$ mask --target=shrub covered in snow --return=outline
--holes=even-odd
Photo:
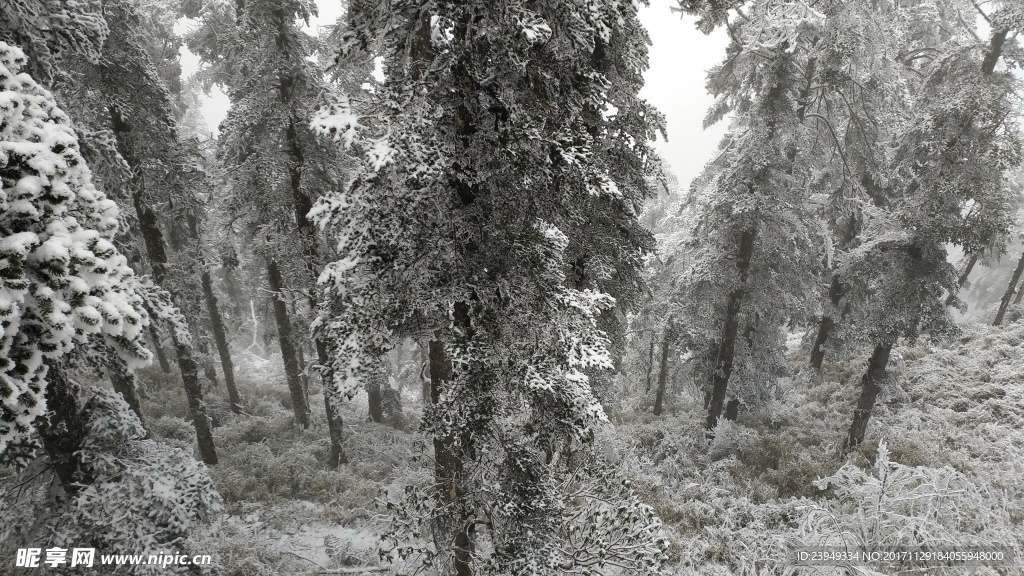
[[[90,467],[95,482],[84,487],[68,506],[61,505],[53,498],[57,493],[51,489],[55,482],[38,459],[8,485],[0,500],[0,515],[5,521],[0,528],[0,552],[13,558],[14,549],[25,546],[92,547],[100,554],[135,554],[186,553],[180,545],[195,526],[221,510],[220,498],[205,467],[183,451],[149,439],[139,420],[119,395],[107,390],[91,388],[83,410],[87,432],[81,453],[82,460]],[[130,573],[168,573],[173,567],[135,566]]]

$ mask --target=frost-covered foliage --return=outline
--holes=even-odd
[[[223,164],[231,170],[225,175],[230,191],[225,206],[235,222],[245,222],[244,242],[259,256],[277,258],[284,269],[286,283],[293,289],[310,292],[319,263],[314,255],[320,251],[317,238],[310,234],[306,214],[315,199],[326,191],[336,189],[347,176],[342,154],[336,147],[317,138],[308,126],[325,88],[325,76],[314,58],[319,49],[318,40],[299,25],[317,13],[315,3],[304,0],[277,1],[251,0],[240,2],[220,0],[204,3],[199,25],[187,35],[188,46],[207,64],[197,76],[208,86],[215,84],[224,87],[233,103],[221,127],[220,143]]]
[[[910,66],[919,73],[908,76],[903,85],[907,91],[902,117],[893,121],[892,138],[900,144],[894,147],[869,189],[873,205],[862,210],[859,237],[838,255],[836,271],[844,286],[850,322],[859,337],[875,342],[892,342],[901,337],[914,338],[927,332],[936,336],[955,330],[939,296],[956,292],[955,271],[947,261],[947,245],[953,244],[972,254],[1001,251],[1009,226],[1013,194],[1006,184],[1006,172],[1021,162],[1021,139],[1016,120],[1017,81],[1009,73],[995,70],[1002,45],[978,42],[972,27],[963,26],[939,33],[934,23],[952,19],[957,3],[920,4],[899,14],[914,17],[904,32],[908,48],[920,53],[934,51],[942,56],[916,59]]]
[[[134,273],[112,242],[118,227],[118,207],[93,186],[90,172],[80,154],[76,135],[67,116],[58,108],[51,95],[21,71],[26,61],[20,49],[0,43],[0,176],[3,190],[0,199],[0,360],[0,450],[4,460],[23,462],[31,456],[31,436],[35,419],[45,413],[46,359],[59,359],[75,349],[98,345],[112,351],[131,369],[147,364],[150,356],[141,339],[148,320]]]
[[[663,566],[668,559],[669,543],[664,533],[662,523],[649,505],[643,503],[630,484],[614,466],[589,449],[572,456],[568,474],[557,477],[547,493],[525,484],[501,483],[470,496],[460,506],[487,506],[488,530],[481,543],[488,548],[489,556],[475,564],[474,568],[488,574],[535,574],[548,572],[579,575],[598,575],[618,572],[664,574]],[[445,508],[450,506],[433,486],[406,486],[402,491],[387,495],[386,507],[394,511],[393,527],[382,539],[380,557],[395,565],[397,574],[409,574],[444,561],[446,552],[436,539],[431,542],[431,522],[446,515]],[[562,536],[558,540],[545,537],[528,528],[514,525],[522,515],[554,515],[549,520]]]
[[[595,2],[508,2],[352,4],[339,61],[376,46],[384,58],[385,82],[371,94],[338,96],[312,126],[357,151],[363,162],[355,182],[343,193],[324,195],[310,214],[332,240],[338,255],[319,276],[323,296],[318,332],[332,344],[333,394],[350,395],[368,375],[372,360],[408,336],[431,339],[433,405],[425,415],[424,430],[433,437],[437,467],[436,503],[440,518],[430,526],[441,571],[503,570],[518,574],[556,574],[586,567],[574,564],[560,518],[570,509],[558,479],[567,474],[567,453],[581,448],[605,417],[592,389],[593,375],[613,367],[611,327],[598,325],[615,303],[635,300],[641,291],[640,254],[651,247],[650,236],[636,224],[641,201],[650,193],[644,170],[651,166],[648,144],[661,117],[637,96],[646,64],[646,40],[633,3],[611,0]],[[641,573],[658,572],[660,560],[646,548],[626,568]],[[631,525],[643,520],[640,514],[627,516]]]
[[[54,504],[51,498],[57,493],[49,489],[46,480],[55,481],[35,464],[31,465],[7,488],[0,511],[5,520],[0,536],[5,553],[12,554],[17,547],[95,547],[99,553],[120,554],[155,554],[172,550],[182,551],[181,542],[197,524],[221,510],[220,498],[204,465],[182,450],[149,439],[139,420],[119,395],[103,389],[79,390],[87,400],[82,408],[86,429],[80,454],[81,461],[89,469],[94,481],[83,488],[68,506]],[[119,569],[132,574],[167,573],[167,568],[156,566],[132,566]],[[79,570],[65,567],[71,574]]]
[[[801,537],[807,545],[844,546],[867,551],[907,548],[935,551],[992,546],[1017,547],[1019,537],[1007,528],[1013,523],[1006,507],[1006,495],[977,484],[951,467],[906,466],[890,460],[886,442],[878,443],[877,458],[873,469],[865,470],[848,463],[831,475],[814,481],[815,488],[832,490],[837,501],[809,508],[801,527]]]
[[[949,243],[973,252],[998,249],[1008,228],[1010,197],[1003,182],[1005,171],[1019,162],[1020,139],[1015,118],[1015,82],[1010,74],[996,69],[1007,30],[995,29],[991,42],[979,40],[967,2],[810,2],[767,0],[750,2],[680,2],[682,10],[702,16],[705,25],[729,22],[732,41],[725,61],[709,73],[709,89],[718,99],[706,118],[710,123],[732,114],[731,130],[718,156],[694,186],[702,208],[689,249],[695,254],[677,296],[690,327],[685,344],[697,353],[713,386],[709,427],[720,412],[726,382],[732,394],[763,402],[782,373],[783,325],[821,322],[815,352],[825,341],[831,350],[868,342],[887,350],[898,338],[950,334],[956,330],[940,296],[956,291],[954,270],[945,259]]]
[[[780,378],[781,397],[762,410],[741,410],[737,420],[720,423],[713,442],[705,442],[701,433],[702,399],[682,396],[675,401],[679,416],[655,419],[626,412],[613,413],[614,441],[635,490],[661,517],[669,543],[669,566],[680,574],[868,574],[843,567],[798,567],[785,556],[797,546],[846,545],[885,550],[895,546],[947,549],[957,546],[1005,546],[1019,549],[1024,539],[1021,480],[1024,476],[1021,429],[1024,422],[1024,377],[1018,359],[1024,340],[1024,324],[1017,322],[998,330],[985,326],[965,326],[962,338],[945,342],[926,338],[895,349],[900,357],[884,382],[873,417],[874,424],[860,449],[847,455],[841,448],[863,361],[828,361],[819,373]],[[978,566],[949,573],[1016,574],[1020,568]],[[886,564],[862,568],[878,574],[894,573]],[[805,356],[794,346],[787,360],[805,362]]]
[[[52,0],[6,0],[0,7],[0,40],[24,47],[32,58],[32,72],[44,81],[49,81],[57,73],[56,64],[64,56],[78,56],[94,63],[98,61],[108,31],[101,0],[56,1]]]

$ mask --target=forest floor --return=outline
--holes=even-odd
[[[794,569],[783,553],[796,545],[853,543],[875,550],[901,545],[939,549],[997,543],[1024,549],[1024,321],[998,328],[968,324],[959,337],[945,344],[925,341],[897,347],[892,377],[879,397],[866,440],[857,452],[844,456],[841,448],[868,355],[827,363],[821,375],[798,371],[805,351],[793,348],[794,376],[783,379],[779,395],[767,406],[741,413],[737,421],[722,424],[714,441],[704,440],[698,395],[681,391],[667,416],[657,417],[632,411],[610,411],[611,425],[597,437],[646,503],[654,507],[671,542],[672,570],[679,574],[897,574],[892,567]],[[380,425],[366,421],[365,395],[345,407],[348,464],[333,472],[325,468],[328,446],[320,389],[310,388],[314,424],[307,430],[296,428],[279,363],[254,361],[240,365],[238,379],[245,415],[230,414],[219,389],[209,393],[209,402],[218,419],[215,435],[221,462],[210,469],[227,512],[192,537],[194,552],[215,554],[228,575],[363,573],[359,567],[379,566],[379,537],[388,530],[386,495],[429,482],[429,459],[424,457],[415,399],[404,398],[406,412]],[[152,369],[145,373],[144,411],[154,435],[190,451],[194,438],[183,395],[174,378]],[[962,567],[933,574],[1017,574],[1021,568]],[[814,480],[832,476],[829,486],[815,486]],[[881,440],[888,447],[878,458]]]

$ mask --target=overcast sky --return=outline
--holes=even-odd
[[[656,148],[668,162],[684,187],[699,173],[702,167],[711,157],[725,130],[723,122],[706,130],[702,130],[702,121],[712,101],[705,91],[705,71],[722,59],[727,41],[726,35],[720,30],[710,36],[705,36],[695,29],[692,18],[683,18],[669,10],[675,0],[650,0],[651,7],[641,7],[641,20],[648,30],[653,44],[650,49],[650,69],[646,75],[646,85],[641,95],[666,114],[669,140],[656,142]],[[208,126],[214,131],[225,116],[229,103],[224,93],[214,91],[203,110]],[[334,23],[340,14],[342,5],[336,0],[318,0],[320,15],[311,25]],[[197,64],[196,57],[183,52],[183,67],[186,74],[192,74]]]

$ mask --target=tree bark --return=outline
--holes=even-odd
[[[112,360],[109,369],[110,380],[114,390],[120,394],[138,418],[148,433],[148,427],[141,410],[140,400],[138,396],[137,381],[134,373],[126,368],[122,363],[116,360]]]
[[[427,351],[430,345],[424,347],[422,342],[418,342],[418,346],[420,358],[420,372],[422,403],[426,406],[432,405],[431,392],[431,380],[428,374],[430,365]]]
[[[229,255],[222,257],[222,278],[224,286],[231,304],[231,310],[234,314],[233,327],[236,329],[242,318],[246,316],[244,306],[245,299],[238,285],[237,272],[237,259]]]
[[[982,73],[987,76],[992,74],[1003,49],[1004,44],[1008,34],[1008,30],[1003,29],[994,31],[990,41],[990,46],[983,60],[982,67]]]
[[[152,340],[155,353],[157,357],[160,368],[163,373],[168,374],[171,372],[171,368],[162,344],[159,334],[154,325],[151,324],[149,328],[149,333]]]
[[[394,374],[396,381],[396,391],[399,397],[400,398],[405,386],[404,378],[402,376],[403,367],[406,363],[407,347],[405,340],[401,340],[396,347],[395,361],[393,365]]]
[[[170,293],[175,298],[174,291],[167,285],[166,276],[168,260],[163,235],[159,227],[156,213],[145,203],[145,184],[140,161],[135,155],[130,142],[131,127],[116,108],[110,107],[112,126],[119,152],[132,170],[132,199],[152,269],[154,281]],[[178,359],[178,364],[196,432],[198,447],[202,461],[209,465],[217,464],[217,459],[210,424],[202,398],[202,391],[198,378],[198,368],[194,359],[191,344],[180,340],[174,330],[171,330],[172,340]]]
[[[835,324],[834,320],[828,313],[823,314],[819,325],[819,329],[812,350],[809,365],[820,372],[825,354],[824,346]],[[828,295],[833,308],[837,307],[843,296],[844,291],[837,275],[833,275]]]
[[[189,345],[179,342],[175,336],[174,340],[190,410],[196,430],[199,450],[202,461],[207,464],[212,465],[218,462],[213,439],[210,420],[206,412],[206,406],[202,399],[202,391],[198,376],[198,366],[192,355],[192,349]]]
[[[1013,274],[1007,289],[1002,298],[995,318],[993,322],[993,326],[999,326],[1002,322],[1010,302],[1013,297],[1018,283],[1024,270],[1024,252],[1021,257]]]
[[[383,366],[378,364],[374,366],[375,370],[366,383],[366,388],[368,396],[368,411],[369,419],[377,424],[383,422],[383,384],[382,382],[384,374]]]
[[[661,353],[658,377],[658,384],[655,401],[652,413],[656,416],[661,416],[663,409],[663,401],[667,385],[668,359],[670,348],[670,327],[666,327],[663,333],[663,338],[661,348]]]
[[[705,426],[709,431],[715,428],[723,410],[728,383],[733,367],[736,340],[738,333],[741,302],[746,290],[746,282],[752,259],[756,234],[754,229],[747,229],[740,234],[737,250],[738,256],[736,264],[739,272],[739,285],[730,292],[722,335],[718,350],[710,397],[707,407],[708,411]]]
[[[315,341],[320,367],[321,381],[324,391],[325,410],[327,419],[330,443],[329,468],[335,469],[342,464],[348,464],[348,459],[343,447],[343,420],[336,401],[331,392],[333,388],[333,371],[330,364],[326,343],[320,338]]]
[[[37,426],[43,446],[53,470],[69,499],[74,499],[82,487],[92,484],[94,480],[90,470],[81,460],[78,454],[86,434],[86,428],[77,397],[77,387],[68,380],[63,363],[58,360],[46,360],[47,369],[45,397],[48,412],[38,419]]]
[[[972,254],[967,264],[965,269],[958,278],[957,291],[950,293],[945,300],[945,306],[951,306],[955,301],[959,291],[968,280],[969,276],[977,262],[979,257],[978,254]]]
[[[435,466],[435,479],[440,496],[446,504],[454,506],[463,495],[464,474],[462,458],[454,450],[455,438],[451,436],[435,437],[433,441]],[[430,396],[432,405],[438,404],[444,384],[453,379],[452,364],[446,353],[443,341],[435,339],[429,341]],[[456,520],[460,525],[454,528],[454,560],[456,576],[472,576],[471,560],[472,550],[472,542],[468,532],[469,528],[464,521]]]
[[[847,450],[853,449],[862,443],[865,436],[867,427],[877,396],[881,389],[881,384],[886,374],[886,369],[892,347],[892,344],[878,344],[875,348],[869,361],[867,370],[862,378],[862,387],[861,394],[858,400],[853,419],[843,447]]]
[[[649,393],[652,387],[652,378],[654,366],[654,360],[655,338],[654,333],[652,332],[649,344],[648,363],[646,368],[645,381],[645,394]]]
[[[309,411],[300,377],[298,361],[292,338],[292,332],[289,315],[283,293],[283,282],[278,265],[272,258],[267,260],[267,270],[270,289],[273,294],[273,305],[275,321],[277,327],[279,344],[281,351],[285,370],[287,383],[292,401],[296,422],[304,428],[309,428]]]
[[[726,404],[724,415],[724,418],[728,420],[735,421],[738,419],[738,411],[740,403],[739,399],[734,398],[734,399],[729,400]]]
[[[293,339],[293,347],[296,353],[297,362],[299,367],[299,375],[302,386],[303,392],[307,406],[310,406],[309,395],[309,380],[303,342],[298,338]],[[293,307],[295,314],[298,314],[297,310]]]
[[[195,341],[195,349],[205,377],[210,381],[213,388],[219,388],[219,380],[210,355],[208,343],[205,338],[204,327],[199,326],[196,318],[192,314],[188,313],[183,310],[183,314],[190,320],[190,324],[198,328],[195,332],[204,333],[204,336],[199,338]]]
[[[210,271],[204,268],[201,278],[203,290],[211,323],[214,338],[218,353],[232,411],[237,414],[241,411],[241,403],[238,393],[234,376],[233,362],[230,353],[224,323],[218,307],[218,301],[214,292]]]

